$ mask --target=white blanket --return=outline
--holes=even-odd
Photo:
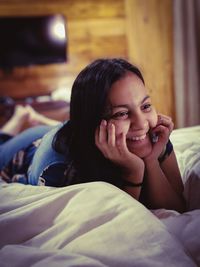
[[[191,127],[175,130],[172,134],[170,139],[172,140],[178,161],[182,176],[183,181],[185,185],[185,196],[187,200],[188,204],[188,209],[191,210],[200,208],[200,126],[194,126],[196,127]]]
[[[9,184],[1,183],[0,200],[0,267],[24,267],[28,266],[41,267],[88,266],[139,267],[148,266],[152,267],[163,266],[185,267],[200,266],[200,209],[191,210],[183,214],[162,209],[151,211],[147,210],[144,206],[124,192],[109,184],[101,182],[95,182],[60,188],[54,188],[15,184]],[[183,144],[179,138],[180,143],[175,146],[176,151],[181,151],[178,157],[180,166],[186,160],[184,156],[195,157],[199,153],[200,143],[194,154],[185,151],[192,147],[191,142],[187,149],[183,149]],[[181,167],[181,171],[184,175],[185,182],[192,186],[196,180],[188,181],[191,179],[200,177],[200,173],[196,173],[197,169],[196,164],[191,164],[188,178],[186,177],[187,171],[185,167]],[[200,205],[198,197],[193,201],[191,193],[187,195],[187,202],[191,200],[196,206]],[[196,135],[192,137],[196,143],[200,130],[200,126],[191,131],[196,131]],[[176,141],[176,134],[180,135],[180,131],[175,131],[172,137],[172,142]],[[186,168],[190,164],[186,161]],[[194,190],[199,191],[195,185]]]

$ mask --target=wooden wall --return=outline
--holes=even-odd
[[[8,94],[13,97],[18,98],[26,96],[40,95],[49,93],[60,87],[65,87],[69,91],[76,76],[83,67],[93,60],[100,57],[122,57],[127,59],[141,68],[154,103],[159,111],[174,117],[173,89],[172,72],[173,63],[172,46],[172,0],[100,0],[96,1],[92,0],[19,0],[0,0],[0,16],[33,15],[41,15],[46,14],[61,13],[65,15],[67,19],[67,26],[69,46],[68,48],[69,58],[68,62],[64,64],[23,68],[15,68],[11,74],[5,74],[0,69],[0,92],[2,96]]]

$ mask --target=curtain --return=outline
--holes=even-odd
[[[200,124],[200,0],[173,0],[174,30],[174,88],[175,96],[176,118],[176,124],[177,128],[192,126]]]

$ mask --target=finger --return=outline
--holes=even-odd
[[[170,132],[168,128],[162,125],[159,125],[152,130],[152,134],[156,134],[154,135],[158,136],[158,142],[161,138],[162,139],[168,140]]]
[[[174,124],[172,120],[171,122],[168,128],[169,128],[170,134],[172,132],[174,128]]]
[[[102,120],[102,121],[99,128],[99,135],[97,138],[97,145],[98,147],[105,157],[111,159],[115,157],[116,150],[115,141],[115,128],[114,124],[110,123],[108,123],[104,120]]]
[[[162,125],[166,126],[168,128],[170,132],[171,133],[174,127],[174,124],[172,120],[164,119],[162,123]]]
[[[107,142],[107,122],[106,120],[102,120],[99,128],[99,143],[102,144],[106,142]]]
[[[159,113],[158,112],[158,117],[163,117],[167,119],[167,118],[170,119],[171,119],[171,117],[167,115]]]
[[[101,122],[100,126],[96,129],[95,134],[95,143],[97,146],[101,151],[103,154],[103,148],[105,145],[107,137],[106,121],[101,121]]]
[[[115,125],[113,123],[109,123],[108,126],[108,145],[112,147],[115,147],[116,138],[115,135],[115,131],[116,133],[115,129]]]
[[[158,125],[163,125],[167,127],[168,127],[170,132],[173,130],[174,124],[172,120],[169,116],[159,114],[158,117]]]
[[[121,156],[122,155],[124,155],[127,151],[128,153],[128,149],[126,143],[126,135],[123,133],[121,133],[118,137],[116,141],[116,145],[118,150]]]
[[[172,121],[171,117],[165,115],[159,114],[158,115],[158,124],[164,122],[171,122]]]
[[[165,114],[163,114],[159,113],[159,115],[164,117],[167,118],[171,119],[171,117]]]

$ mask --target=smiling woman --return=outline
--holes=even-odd
[[[151,135],[150,130],[156,126],[157,122],[157,115],[155,109],[151,103],[151,99],[147,94],[147,90],[142,80],[136,75],[130,72],[125,77],[114,83],[108,96],[109,100],[110,112],[110,117],[109,121],[115,125],[116,129],[116,137],[118,137],[123,131],[126,137],[128,150],[142,158],[149,154],[152,148]]]
[[[169,139],[173,126],[171,119],[164,115],[156,113],[146,89],[142,75],[138,68],[123,59],[115,58],[111,59],[99,59],[86,66],[79,74],[73,83],[70,106],[70,120],[54,128],[45,135],[43,129],[40,136],[34,139],[35,128],[32,135],[31,128],[1,145],[1,149],[9,148],[13,157],[8,157],[11,161],[5,160],[2,152],[2,172],[7,172],[7,177],[11,175],[11,181],[16,180],[35,185],[61,186],[94,181],[104,181],[112,184],[120,188],[150,208],[165,208],[184,211],[184,202],[182,194],[183,188],[182,182],[172,144]],[[43,140],[32,143],[27,147],[20,148],[24,151],[17,151],[17,156],[12,152],[12,145],[19,140],[23,140],[23,136],[27,140],[35,141],[39,138]],[[26,155],[20,162],[24,162],[25,169],[15,165],[19,155]],[[152,141],[152,136],[157,136],[157,140]]]

